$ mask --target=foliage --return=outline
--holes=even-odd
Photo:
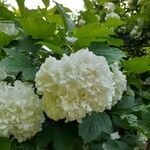
[[[0,138],[0,150],[46,150],[50,149],[59,150],[102,150],[100,149],[109,150],[132,150],[135,148],[142,150],[147,146],[147,150],[148,150],[150,137],[150,96],[149,92],[150,80],[150,39],[150,32],[149,28],[150,24],[150,15],[149,11],[150,7],[150,1],[146,0],[132,0],[128,1],[120,0],[111,0],[115,6],[115,12],[120,15],[121,20],[113,18],[105,21],[106,9],[102,6],[109,0],[96,0],[92,1],[88,0],[84,0],[85,10],[79,12],[79,16],[73,16],[73,13],[68,9],[57,3],[53,8],[49,8],[50,3],[49,0],[42,0],[46,8],[39,8],[30,10],[24,6],[24,0],[16,0],[20,10],[9,10],[2,0],[0,3],[0,24],[13,24],[15,27],[16,33],[10,33],[15,28],[5,31],[4,26],[0,26],[0,67],[5,67],[9,75],[6,81],[12,83],[17,79],[30,82],[34,84],[35,73],[48,56],[50,55],[60,59],[64,53],[68,55],[82,48],[87,48],[95,54],[104,56],[110,64],[116,61],[121,61],[120,65],[127,77],[128,81],[128,89],[124,94],[120,102],[111,109],[101,113],[94,112],[90,115],[85,117],[82,123],[78,123],[75,121],[66,123],[62,120],[56,122],[47,118],[42,127],[42,131],[38,133],[30,140],[25,142],[19,143],[11,137],[8,139],[4,138]],[[121,138],[113,140],[110,135],[115,132],[118,132]],[[147,137],[143,147],[143,141],[139,140],[139,134]],[[135,26],[139,26],[135,35],[131,34]]]

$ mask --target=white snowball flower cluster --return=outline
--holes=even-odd
[[[130,36],[135,39],[140,37],[142,32],[141,31],[139,26],[134,26],[130,33]]]
[[[115,6],[112,2],[108,2],[103,5],[106,10],[105,22],[106,20],[107,22],[107,20],[112,18],[119,19],[120,19],[120,16],[116,13],[114,12],[115,8]]]
[[[19,32],[18,31],[15,26],[14,23],[10,23],[6,22],[8,23],[0,22],[0,27],[1,31],[6,33],[7,34],[11,36],[11,35],[15,35]]]
[[[87,113],[91,113],[93,111],[102,112],[106,109],[110,109],[112,105],[112,99],[115,93],[113,78],[113,74],[110,70],[106,60],[103,56],[97,56],[91,52],[88,51],[88,49],[83,49],[69,56],[64,55],[61,60],[57,60],[53,57],[47,58],[45,62],[41,67],[36,76],[35,83],[36,81],[36,86],[39,92],[43,93],[43,97],[44,109],[47,115],[51,118],[57,121],[58,119],[66,118],[66,121],[71,121],[75,120],[80,121]]]
[[[7,78],[7,73],[5,69],[6,68],[0,68],[0,81],[1,81]]]
[[[115,133],[111,133],[111,135],[110,135],[112,140],[120,139],[120,136],[118,132],[113,132]]]
[[[113,80],[115,84],[114,86],[115,88],[115,96],[113,98],[112,105],[115,105],[122,97],[123,92],[127,90],[127,82],[125,74],[124,76],[123,74],[119,69],[119,67],[118,62],[115,62],[115,63],[111,65],[111,67],[113,74]]]
[[[112,18],[119,19],[120,19],[120,17],[117,13],[113,12],[109,13],[107,13],[105,17],[106,22],[107,20]]]
[[[79,26],[82,26],[86,24],[86,21],[84,19],[80,19],[78,23]]]
[[[0,82],[0,136],[4,137],[8,137],[12,135],[20,142],[24,141],[30,138],[36,134],[37,132],[41,130],[41,127],[44,120],[44,116],[42,111],[41,102],[37,95],[35,95],[31,85],[27,83],[24,83],[20,81],[15,81],[14,86],[9,85],[8,86],[6,82]]]
[[[113,12],[115,9],[115,5],[111,2],[107,2],[103,5],[104,7],[107,11],[108,12]]]

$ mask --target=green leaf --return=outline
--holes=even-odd
[[[106,27],[101,25],[102,24],[94,23],[90,23],[92,24],[88,24],[79,28],[74,29],[74,34],[73,36],[78,38],[78,40],[74,43],[80,48],[81,48],[89,46],[91,42],[98,40],[102,39],[101,38],[105,39],[102,41],[106,41],[107,39],[110,35],[114,35],[115,33],[111,30]]]
[[[35,76],[36,70],[31,59],[27,57],[27,56],[16,49],[12,48],[13,49],[4,49],[8,56],[9,57],[6,57],[0,61],[0,67],[4,67],[6,68],[8,72],[16,72],[14,73],[22,72],[22,74],[26,81],[27,80],[33,80]]]
[[[37,146],[38,144],[38,147],[42,149],[43,148],[47,146],[52,140],[53,134],[53,129],[49,126],[51,125],[45,126],[43,124],[43,128],[41,132],[37,133],[35,140],[36,144]]]
[[[14,36],[11,36],[3,32],[0,32],[0,47],[3,47],[7,45],[13,40]]]
[[[123,97],[121,101],[120,100],[117,106],[116,104],[117,109],[121,109],[122,111],[122,109],[131,108],[135,105],[135,94],[133,90],[129,87],[128,87],[127,91]]]
[[[71,132],[68,131],[64,129],[55,128],[57,129],[54,129],[53,146],[55,150],[73,150],[74,146],[75,146],[74,143],[74,138]]]
[[[44,42],[39,42],[36,44],[45,45],[46,46],[55,53],[61,55],[63,55],[63,53],[62,49],[58,46],[50,43]]]
[[[96,16],[94,11],[85,11],[83,12],[82,13],[83,19],[88,23],[95,23],[93,22],[98,23],[99,21],[98,16]]]
[[[105,23],[104,21],[103,25],[108,27],[111,28],[117,28],[117,27],[122,25],[125,24],[122,20],[114,18],[110,18],[112,19],[108,19]]]
[[[9,10],[4,6],[0,5],[0,21],[1,19],[4,20],[14,20],[15,16],[13,12]]]
[[[10,143],[9,139],[4,138],[0,138],[0,150],[10,150],[11,148],[11,141]]]
[[[74,29],[74,36],[78,38],[89,37],[93,36],[96,37],[109,37],[109,35],[113,35],[115,34],[112,30],[107,28],[107,27],[100,25],[102,24],[95,23],[91,23],[93,24],[88,24],[79,28]]]
[[[84,118],[82,123],[79,124],[79,134],[82,138],[84,142],[84,143],[88,143],[94,140],[99,137],[102,132],[104,132],[110,134],[112,130],[112,123],[109,116],[105,113],[94,113],[90,116],[88,116]]]
[[[65,12],[65,10],[62,5],[56,2],[55,2],[58,9],[62,17],[65,27],[66,32],[70,32],[75,28],[75,24],[74,23],[70,18]]]
[[[142,73],[148,71],[150,71],[150,57],[148,54],[147,56],[132,58],[131,60],[125,61],[123,62],[123,66],[125,69],[126,70],[129,72],[136,73]]]
[[[20,38],[18,38],[18,40],[13,43],[13,47],[14,46],[20,50],[22,51],[31,52],[33,54],[35,54],[41,46],[36,44],[38,40],[34,39],[30,36],[24,36]]]
[[[52,23],[48,22],[44,21],[46,20],[40,19],[35,19],[28,18],[24,19],[21,19],[20,22],[24,30],[28,35],[32,35],[33,38],[35,38],[48,39],[49,37],[53,37],[56,27],[56,24],[51,22]]]
[[[94,143],[90,145],[90,150],[103,150],[102,145],[101,143]]]
[[[93,53],[97,55],[104,56],[109,63],[112,63],[116,61],[119,61],[123,58],[121,57],[125,57],[125,55],[120,49],[112,47],[109,47],[106,43],[98,42],[95,42],[91,43],[91,44],[89,48],[89,50],[93,52]]]
[[[103,148],[106,150],[131,150],[130,146],[129,148],[127,144],[121,141],[118,141],[112,140],[110,141],[109,141],[103,145]]]
[[[84,4],[86,9],[89,10],[90,10],[94,9],[93,4],[93,2],[89,0],[84,0]]]
[[[50,3],[50,0],[42,0],[42,1],[46,7],[49,7]]]

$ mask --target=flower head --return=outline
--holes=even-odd
[[[42,122],[43,124],[44,118],[43,113],[41,107],[41,102],[37,95],[35,95],[31,85],[27,83],[24,83],[20,81],[15,81],[14,86],[9,85],[8,86],[6,82],[0,82],[0,132],[0,136],[7,137],[11,136],[12,135],[20,142],[24,141],[30,138],[36,134],[37,132],[41,130]]]
[[[113,12],[109,13],[107,13],[105,17],[106,22],[107,20],[112,18],[119,19],[120,19],[120,17],[117,13]]]
[[[43,93],[43,98],[44,108],[47,115],[51,118],[55,120],[66,118],[66,121],[71,121],[75,120],[80,121],[84,117],[85,117],[87,113],[91,113],[93,111],[102,112],[106,109],[110,109],[112,105],[112,98],[114,95],[114,88],[113,75],[108,66],[106,59],[102,56],[97,56],[91,52],[88,51],[88,49],[83,49],[69,56],[64,55],[61,60],[56,60],[53,56],[46,59],[45,63],[41,65],[40,69],[36,75],[36,79],[35,80],[37,89]]]
[[[108,11],[106,12],[113,12],[115,9],[115,5],[111,2],[107,2],[104,4],[104,8]]]
[[[1,81],[7,78],[7,73],[5,69],[4,68],[0,68],[0,81]]]
[[[115,84],[114,86],[115,88],[115,96],[113,98],[112,104],[115,105],[122,97],[123,92],[127,90],[127,82],[125,74],[124,76],[123,74],[119,69],[119,67],[118,62],[115,62],[115,63],[111,65],[112,70],[113,74],[113,80]]]

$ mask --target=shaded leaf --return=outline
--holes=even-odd
[[[14,73],[22,72],[23,77],[27,80],[33,80],[35,76],[36,70],[32,62],[32,60],[22,53],[20,52],[16,49],[12,48],[13,49],[4,49],[8,56],[8,57],[3,58],[0,63],[0,67],[1,66],[6,68],[8,72],[16,72]]]
[[[3,138],[1,136],[0,141],[0,150],[10,150],[11,148],[11,143],[9,139]]]
[[[58,46],[50,43],[44,42],[38,42],[37,44],[45,45],[46,46],[51,50],[53,50],[51,51],[57,54],[62,55],[63,55],[63,53],[62,49]]]
[[[75,24],[74,23],[70,18],[65,12],[65,10],[62,5],[56,2],[55,2],[58,9],[61,15],[65,26],[66,32],[70,32],[75,28]]]
[[[88,143],[94,140],[103,132],[110,134],[112,130],[112,124],[109,116],[105,113],[94,113],[90,116],[88,116],[84,118],[82,123],[79,124],[79,134],[83,139],[84,143]]]
[[[105,146],[103,146],[105,150],[131,150],[130,146],[129,148],[127,144],[121,141],[117,141],[111,140],[112,141],[108,141],[108,142],[103,145]]]
[[[70,132],[66,130],[57,128],[58,129],[54,129],[53,145],[54,149],[57,150],[73,150],[74,146],[75,146],[74,143],[74,138],[71,132]]]
[[[0,47],[3,47],[7,45],[13,40],[14,36],[11,36],[3,32],[0,32]]]
[[[89,48],[89,50],[93,52],[93,53],[97,55],[104,56],[109,63],[112,63],[116,61],[119,61],[123,58],[121,57],[125,57],[125,55],[120,49],[112,47],[110,47],[105,43],[98,42],[95,42],[91,43],[91,44]]]

